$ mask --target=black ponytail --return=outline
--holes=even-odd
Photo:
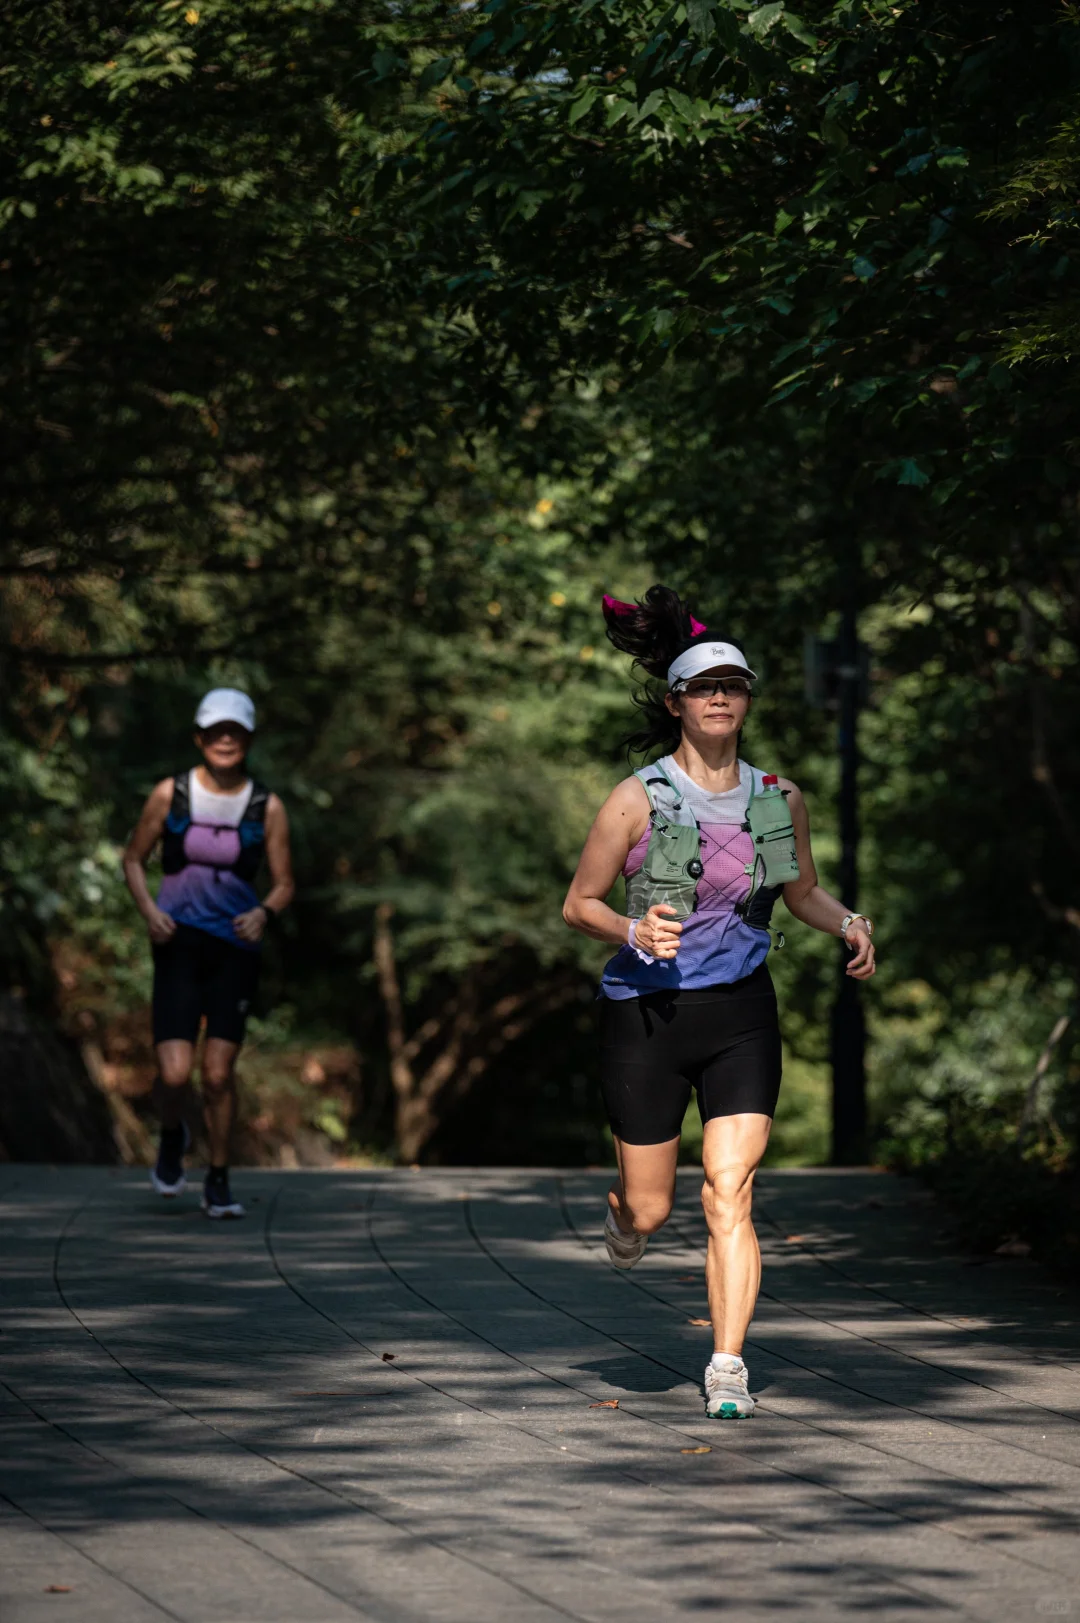
[[[618,650],[633,655],[634,665],[643,675],[664,681],[663,691],[648,685],[635,689],[632,696],[640,724],[621,741],[629,754],[649,755],[657,750],[669,755],[681,742],[680,717],[672,715],[663,701],[667,671],[672,661],[689,647],[710,637],[704,625],[693,617],[689,608],[674,590],[656,583],[633,605],[605,596],[603,605],[608,639]]]
[[[705,635],[705,627],[692,616],[688,607],[674,590],[657,584],[650,587],[643,598],[632,604],[621,603],[605,595],[604,610],[608,639],[618,649],[633,656],[635,664],[651,677],[665,678],[670,663],[683,651]]]

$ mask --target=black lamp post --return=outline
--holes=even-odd
[[[840,777],[838,804],[841,851],[839,881],[841,899],[849,910],[858,906],[858,806],[858,715],[865,698],[867,682],[866,648],[858,641],[856,608],[850,603],[843,611],[838,638],[831,642],[808,636],[806,647],[807,700],[837,712]],[[868,1153],[865,1060],[865,1023],[859,984],[845,973],[851,955],[843,942],[838,943],[837,987],[831,1015],[832,1115],[831,1163],[846,1166],[864,1162]]]

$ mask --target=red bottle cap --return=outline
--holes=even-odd
[[[778,775],[768,774],[770,775],[763,775],[762,781],[763,787],[774,786],[778,784]]]

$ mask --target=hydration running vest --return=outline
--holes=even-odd
[[[173,795],[162,837],[162,862],[165,876],[175,874],[192,864],[227,870],[250,883],[256,876],[264,854],[266,809],[270,792],[263,784],[253,780],[251,794],[239,826],[195,822],[191,814],[188,772],[175,773]]]
[[[650,838],[641,868],[627,880],[627,906],[630,917],[641,918],[651,907],[661,903],[674,907],[677,920],[684,921],[697,909],[697,883],[703,874],[700,829],[697,820],[658,763],[634,772],[645,788],[650,804]],[[785,883],[799,877],[790,813],[782,800],[787,819],[777,817],[777,808],[758,799],[764,774],[751,768],[750,794],[743,829],[754,838],[754,856],[744,869],[751,879],[750,893],[734,910],[752,928],[768,931],[774,905]],[[667,808],[658,805],[654,789],[660,785],[669,790],[674,798]]]

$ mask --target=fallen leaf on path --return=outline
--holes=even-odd
[[[51,1584],[45,1587],[44,1592],[49,1593],[70,1593],[72,1590],[72,1586],[56,1584]]]
[[[699,1276],[695,1275],[687,1275],[683,1276],[678,1276],[677,1281],[679,1283],[693,1283],[697,1282]]]
[[[798,1243],[806,1241],[808,1237],[802,1234],[793,1234],[785,1236],[785,1241],[789,1243]]]
[[[692,1326],[703,1327],[711,1327],[711,1319],[701,1317],[688,1319],[688,1324]]]
[[[619,1409],[619,1399],[613,1400],[603,1400],[596,1402],[590,1403],[589,1407],[594,1408]]]
[[[394,1361],[397,1355],[385,1352],[381,1355],[382,1361],[387,1362]]]
[[[707,1445],[699,1445],[701,1446],[681,1448],[680,1452],[685,1455],[697,1455],[710,1453],[712,1451],[711,1446]]]
[[[995,1255],[1027,1257],[1032,1249],[1029,1243],[1017,1238],[1012,1238],[999,1245],[995,1250]]]

